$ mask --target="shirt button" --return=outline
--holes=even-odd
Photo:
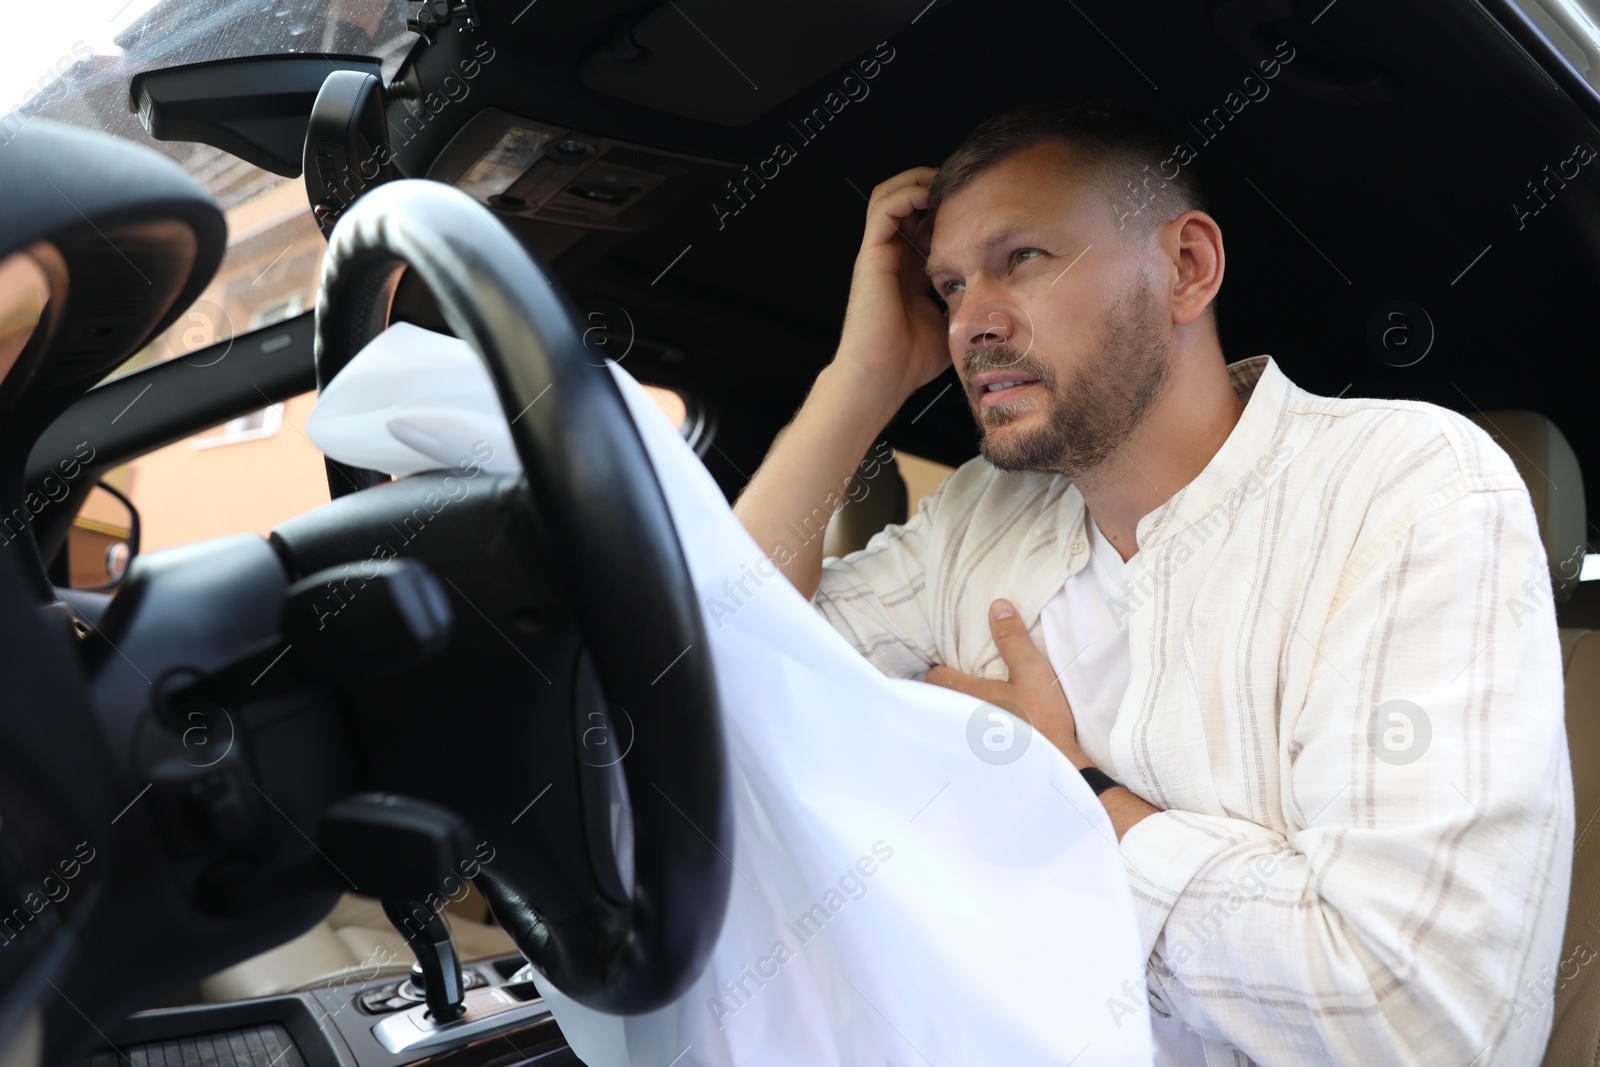
[[[1086,546],[1084,541],[1080,540],[1074,540],[1071,544],[1070,548],[1073,553],[1078,553],[1083,551]]]

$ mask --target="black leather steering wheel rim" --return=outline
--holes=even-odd
[[[324,387],[387,322],[390,299],[402,269],[412,269],[433,293],[450,328],[482,358],[493,380],[521,462],[545,542],[527,550],[552,554],[551,578],[562,587],[606,698],[628,710],[636,734],[622,765],[632,806],[634,882],[631,901],[621,906],[600,894],[577,916],[545,917],[513,881],[485,870],[476,881],[498,919],[526,955],[563,993],[594,1009],[630,1015],[659,1008],[680,996],[702,971],[721,926],[731,879],[732,818],[716,681],[695,593],[660,484],[611,371],[586,359],[575,313],[553,282],[489,210],[455,188],[421,179],[383,184],[354,203],[331,234],[317,306],[316,355],[318,387]]]

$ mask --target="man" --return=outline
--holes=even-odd
[[[1296,387],[1269,356],[1226,363],[1212,310],[1226,267],[1222,236],[1192,177],[1139,122],[1111,105],[1045,104],[1002,115],[982,125],[938,168],[909,169],[873,190],[839,350],[735,507],[745,527],[832,624],[885,673],[950,687],[1020,714],[1082,770],[1104,804],[1129,876],[1147,961],[1148,1000],[1160,1063],[1535,1064],[1547,1042],[1570,872],[1573,812],[1554,601],[1535,618],[1513,618],[1504,605],[1527,578],[1550,590],[1531,500],[1509,457],[1465,417],[1423,402],[1318,397]],[[959,468],[904,526],[890,526],[859,552],[823,562],[819,539],[792,550],[783,530],[841,489],[882,426],[952,361],[982,433],[981,456]],[[1062,945],[1062,966],[1095,967]]]

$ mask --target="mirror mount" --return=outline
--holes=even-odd
[[[303,170],[308,199],[323,237],[328,236],[346,208],[369,189],[397,177],[388,135],[382,83],[377,76],[356,71],[339,70],[328,74],[314,101],[305,138]]]

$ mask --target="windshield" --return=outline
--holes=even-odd
[[[0,146],[36,116],[151,145],[179,163],[217,199],[228,216],[229,244],[220,273],[199,300],[164,334],[118,369],[113,377],[162,360],[179,357],[309,309],[314,301],[321,256],[326,246],[311,215],[302,181],[271,174],[208,145],[151,141],[129,106],[129,82],[139,71],[227,58],[295,52],[368,55],[380,58],[387,83],[417,38],[404,27],[416,4],[403,0],[70,0],[0,38]]]

